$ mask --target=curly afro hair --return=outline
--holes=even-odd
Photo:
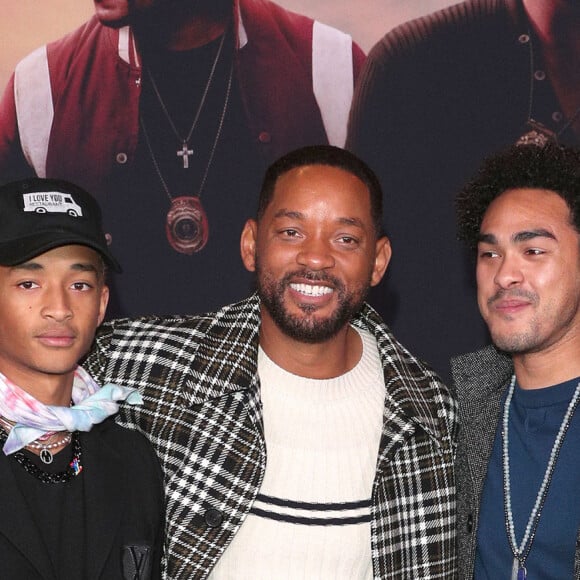
[[[496,198],[506,191],[514,189],[543,189],[553,191],[563,198],[570,209],[572,223],[580,234],[580,150],[550,142],[542,147],[535,145],[515,145],[485,160],[476,176],[463,188],[456,198],[456,205],[458,225],[458,238],[466,243],[470,249],[475,250],[477,246],[481,223],[489,205]]]

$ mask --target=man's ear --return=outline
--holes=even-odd
[[[371,278],[371,286],[376,286],[382,279],[386,271],[391,258],[392,252],[390,241],[385,235],[377,240],[375,250],[375,260]]]
[[[245,224],[241,234],[240,247],[242,260],[246,269],[251,272],[255,272],[256,262],[256,244],[258,223],[253,219],[248,219]]]

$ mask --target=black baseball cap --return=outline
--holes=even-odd
[[[100,253],[109,267],[119,273],[122,268],[109,251],[102,225],[102,217],[99,205],[93,197],[79,186],[63,180],[36,178],[31,178],[0,185],[0,265],[11,266],[20,264],[52,249],[66,245],[76,244],[89,247]]]

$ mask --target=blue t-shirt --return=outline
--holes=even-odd
[[[511,498],[516,540],[519,546],[523,538],[529,517],[546,470],[551,450],[567,408],[580,379],[575,379],[544,389],[524,390],[517,385],[511,403],[509,425],[509,447]],[[526,562],[529,580],[559,580],[573,577],[576,539],[580,525],[580,502],[577,497],[580,487],[580,464],[578,460],[580,445],[580,408],[577,408],[560,451],[532,547]],[[482,495],[474,576],[476,580],[493,580],[510,577],[514,558],[509,544],[505,521],[502,461],[502,422],[500,418]]]

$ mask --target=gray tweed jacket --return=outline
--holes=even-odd
[[[501,399],[509,383],[513,370],[511,358],[490,346],[478,351],[454,358],[451,362],[455,390],[459,406],[459,417],[460,427],[456,460],[457,510],[458,566],[460,580],[468,580],[473,579],[480,503],[488,465],[501,412]],[[580,580],[580,530],[576,545],[574,580]]]
[[[260,302],[256,296],[208,315],[111,321],[100,328],[95,347],[85,365],[99,382],[112,382],[138,388],[145,398],[143,407],[122,406],[120,422],[145,433],[154,445],[164,469],[167,499],[167,579],[205,579],[247,516],[262,483],[267,457],[264,436],[257,363]],[[420,579],[451,580],[456,574],[455,537],[455,489],[453,470],[457,416],[455,403],[438,377],[401,346],[371,307],[365,306],[353,323],[375,335],[384,370],[386,393],[383,427],[372,494],[371,536],[374,577],[387,580]]]

